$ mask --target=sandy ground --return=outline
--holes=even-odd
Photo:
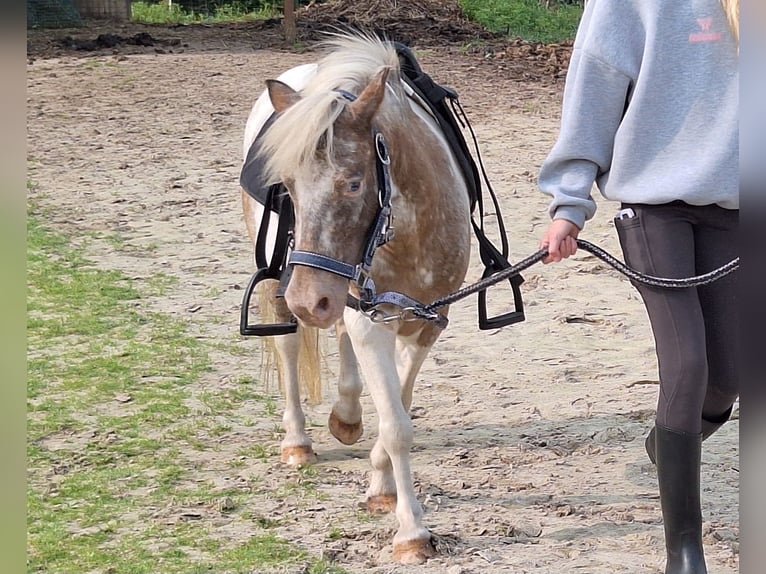
[[[525,273],[526,322],[496,331],[478,331],[475,296],[453,305],[450,324],[423,369],[416,386],[413,413],[416,435],[412,466],[427,526],[433,531],[440,555],[419,567],[405,567],[389,562],[388,545],[396,523],[391,515],[372,521],[357,509],[366,487],[367,455],[377,426],[373,407],[364,394],[366,436],[354,447],[343,447],[332,438],[324,425],[335,390],[328,384],[323,404],[307,407],[316,449],[319,498],[312,504],[269,498],[265,491],[253,490],[247,502],[263,516],[284,520],[277,534],[333,559],[350,572],[446,574],[552,573],[561,572],[655,574],[663,571],[664,547],[655,473],[644,452],[643,439],[651,425],[658,386],[651,334],[639,297],[627,281],[584,252],[558,266],[535,266]],[[214,368],[191,393],[214,390],[247,373],[259,376],[262,342],[237,335],[240,296],[252,270],[238,196],[241,137],[248,111],[266,79],[313,56],[283,51],[189,49],[166,53],[73,55],[36,59],[28,64],[28,179],[38,184],[30,193],[51,212],[51,224],[80,236],[118,234],[121,248],[105,240],[89,240],[89,254],[101,267],[121,269],[139,283],[158,271],[177,277],[180,283],[164,298],[151,301],[152,308],[184,318],[195,335],[207,341],[230,343],[246,353],[212,350]],[[545,198],[535,190],[534,176],[557,132],[560,81],[522,82],[502,65],[452,48],[419,51],[422,66],[439,82],[456,87],[478,136],[491,182],[500,197],[514,261],[534,252],[547,220]],[[733,420],[705,444],[702,467],[706,554],[711,574],[731,574],[738,571],[738,420]],[[235,428],[196,467],[200,476],[224,485],[257,477],[268,490],[296,475],[273,457],[267,462],[253,460],[235,471],[228,464],[235,450],[258,438],[277,446],[279,437],[269,433],[280,420],[280,412],[253,428]],[[619,254],[610,219],[615,206],[603,201],[595,218],[582,237]],[[254,524],[219,515],[209,521],[212,533],[235,539],[247,538]],[[503,288],[490,292],[492,306],[501,309],[511,301]],[[331,381],[336,356],[329,340],[326,363]],[[479,265],[472,265],[469,281],[479,278]]]

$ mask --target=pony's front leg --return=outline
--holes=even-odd
[[[299,369],[298,364],[302,335],[300,325],[297,333],[274,336],[272,342],[277,355],[279,380],[284,392],[285,408],[283,415],[283,424],[286,434],[280,445],[282,462],[295,466],[315,462],[316,456],[312,448],[312,442],[305,430],[305,417],[301,407],[300,398]],[[259,295],[262,318],[269,322],[287,322],[293,317],[283,298],[277,297],[278,281],[267,281],[262,284]],[[253,242],[258,235],[264,212],[263,206],[242,189],[241,196],[245,220],[250,238]],[[272,224],[266,238],[265,252],[270,254],[274,252],[275,239]],[[271,217],[276,219],[279,215],[272,212]]]
[[[367,502],[381,496],[393,497],[396,502],[396,516],[399,523],[399,528],[393,540],[393,558],[404,563],[421,563],[435,554],[429,531],[422,524],[422,508],[415,495],[410,464],[410,451],[413,441],[413,427],[408,413],[402,401],[402,391],[396,364],[396,334],[388,327],[370,322],[365,316],[349,310],[345,315],[348,330],[379,417],[379,436],[370,458],[373,469]]]
[[[432,335],[428,326],[429,332],[425,333],[421,330],[413,335],[396,337],[397,371],[400,383],[402,405],[405,412],[409,412],[412,403],[414,382],[438,334],[438,330]],[[397,500],[391,462],[382,444],[379,439],[375,444],[370,455],[374,469],[379,469],[373,476],[368,494],[367,504],[369,512],[389,512],[395,510]]]
[[[362,410],[360,399],[362,388],[362,382],[359,372],[357,359],[343,319],[336,323],[336,336],[338,341],[340,365],[340,372],[338,386],[338,398],[334,404],[328,421],[328,425],[332,435],[342,443],[348,445],[355,444],[363,433]]]
[[[305,416],[302,410],[300,398],[300,381],[299,358],[304,327],[299,325],[296,333],[274,336],[272,340],[277,356],[277,368],[285,402],[285,408],[282,419],[285,436],[280,445],[282,462],[294,466],[316,462],[316,456],[312,448],[312,442],[305,429]],[[264,283],[260,298],[263,316],[268,320],[283,323],[290,320],[291,314],[283,298],[277,297],[278,281],[269,281]]]
[[[305,429],[305,416],[301,408],[298,362],[301,337],[300,327],[298,333],[276,336],[274,342],[278,355],[280,375],[284,390],[285,408],[282,421],[286,434],[280,445],[281,455],[281,461],[293,466],[312,463],[316,461],[316,456],[312,448],[312,442]]]

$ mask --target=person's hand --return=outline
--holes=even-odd
[[[577,249],[576,239],[580,230],[575,224],[568,220],[564,219],[554,219],[541,240],[540,248],[548,248],[548,255],[543,259],[543,263],[557,262],[574,254]]]

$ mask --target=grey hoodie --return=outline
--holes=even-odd
[[[551,217],[568,219],[581,228],[597,209],[590,192],[594,181],[605,198],[627,203],[663,204],[677,199],[693,205],[717,204],[728,209],[738,209],[738,51],[719,0],[588,0],[578,31],[565,85],[560,135],[539,173],[538,188],[553,197],[550,207]]]

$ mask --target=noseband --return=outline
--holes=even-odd
[[[384,136],[377,128],[373,128],[373,135],[376,152],[376,168],[378,195],[378,208],[376,216],[369,230],[361,262],[355,265],[350,264],[328,256],[308,251],[293,250],[288,259],[288,265],[299,265],[313,268],[331,273],[352,280],[359,290],[362,302],[372,302],[375,297],[375,286],[370,274],[373,256],[377,248],[394,238],[393,218],[391,208],[390,158]],[[336,90],[347,101],[352,102],[356,100],[356,96],[345,90]]]

